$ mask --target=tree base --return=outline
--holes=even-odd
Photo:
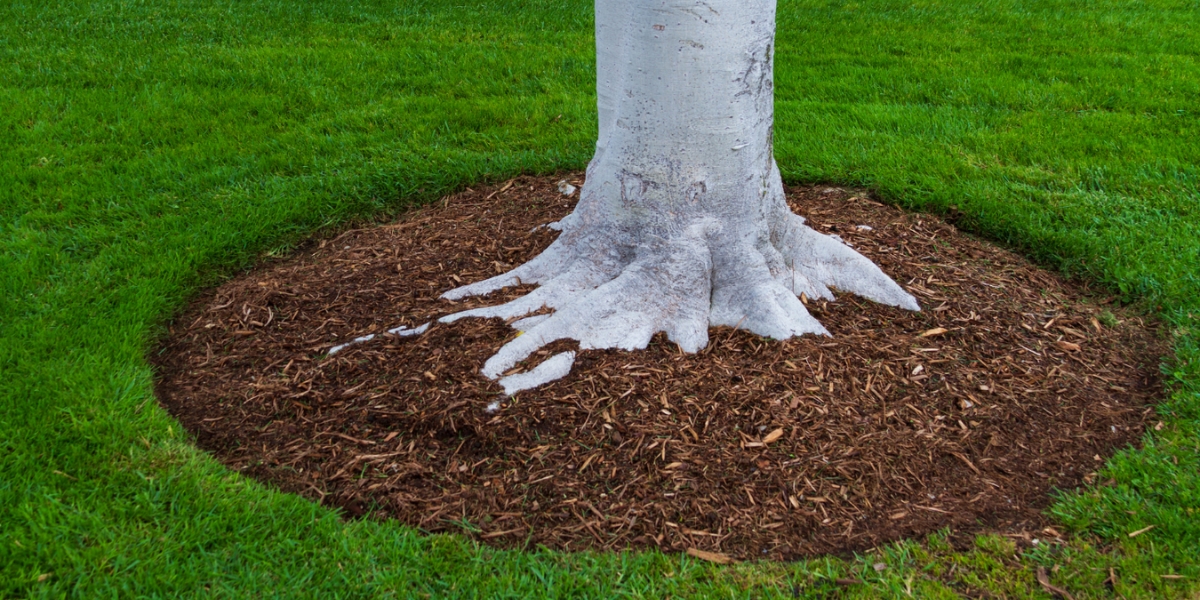
[[[503,304],[458,312],[440,319],[445,324],[467,317],[508,319],[522,334],[502,347],[481,369],[484,376],[496,380],[544,346],[563,339],[576,340],[582,349],[644,349],[656,333],[663,332],[685,352],[694,353],[708,345],[708,327],[729,326],[778,340],[806,334],[829,335],[824,326],[808,312],[799,296],[833,301],[832,288],[853,292],[880,303],[919,311],[917,301],[867,259],[838,239],[812,230],[782,203],[763,235],[748,240],[712,217],[698,214],[676,234],[665,237],[629,231],[591,214],[584,203],[576,212],[550,227],[563,231],[561,237],[536,258],[507,273],[446,292],[442,298],[454,300],[491,293],[505,287],[533,283],[540,285],[534,292]],[[566,375],[570,367],[564,355],[556,355],[551,369],[539,367],[527,374],[502,380],[507,394],[531,388]]]

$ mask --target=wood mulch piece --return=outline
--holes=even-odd
[[[514,332],[499,320],[463,320],[411,338],[383,334],[327,357],[328,349],[362,335],[421,324],[453,311],[514,298],[526,288],[453,304],[436,298],[447,289],[507,270],[536,255],[557,234],[535,226],[564,217],[575,202],[556,191],[556,178],[523,177],[501,185],[463,192],[387,226],[352,231],[312,244],[292,258],[272,261],[203,295],[174,323],[156,362],[160,400],[217,459],[247,475],[357,515],[389,517],[430,532],[458,532],[505,548],[538,545],[561,549],[655,547],[716,560],[795,557],[863,549],[943,528],[1028,535],[1050,525],[1042,514],[1052,491],[1092,481],[1105,456],[1137,441],[1162,390],[1156,368],[1166,347],[1143,318],[1086,297],[1082,290],[1004,250],[968,237],[937,218],[900,212],[851,189],[791,188],[792,208],[820,230],[842,236],[915,295],[925,310],[914,314],[843,294],[836,302],[807,302],[833,336],[774,341],[727,328],[713,329],[708,349],[686,355],[659,335],[645,352],[582,351],[570,377],[508,399],[478,369]],[[572,346],[562,341],[541,356]]]

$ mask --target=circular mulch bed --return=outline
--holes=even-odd
[[[450,312],[514,298],[526,288],[455,304],[436,298],[447,289],[506,270],[536,255],[556,233],[536,226],[565,216],[573,203],[556,191],[555,180],[523,177],[494,188],[467,191],[387,226],[349,231],[236,278],[199,299],[178,319],[156,361],[160,399],[208,451],[233,469],[359,516],[387,516],[427,531],[457,531],[500,546],[542,545],[562,549],[645,547],[712,552],[736,558],[786,558],[859,549],[936,530],[1026,532],[1042,528],[1050,491],[1090,481],[1104,456],[1138,439],[1160,386],[1156,367],[1165,347],[1142,319],[1085,298],[1081,290],[1007,252],[968,237],[936,218],[901,213],[847,189],[797,188],[788,192],[794,209],[819,230],[840,235],[917,296],[925,310],[915,314],[846,295],[833,302],[807,302],[834,336],[775,341],[727,328],[712,330],[709,348],[688,356],[659,336],[645,352],[583,351],[569,377],[509,399],[491,413],[501,388],[478,374],[482,363],[515,333],[499,320],[464,320],[408,338],[383,333],[400,325],[417,326]],[[378,336],[329,356],[330,348],[371,332]],[[542,354],[571,347],[562,342]]]

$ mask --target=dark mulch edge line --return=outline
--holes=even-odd
[[[901,213],[851,189],[808,187],[788,191],[794,209],[819,230],[843,237],[918,297],[924,312],[910,313],[842,294],[836,302],[807,302],[834,336],[772,341],[729,328],[713,329],[707,350],[686,356],[659,335],[645,352],[583,351],[570,377],[506,400],[495,414],[485,408],[500,399],[498,386],[477,374],[482,363],[515,332],[498,320],[465,320],[407,339],[381,333],[400,325],[416,326],[455,310],[503,301],[528,290],[511,290],[451,305],[436,296],[446,289],[501,272],[536,255],[556,234],[534,227],[564,217],[574,203],[556,192],[556,178],[522,177],[494,187],[467,191],[386,226],[352,230],[260,267],[200,296],[176,321],[155,363],[159,399],[205,449],[236,471],[357,515],[394,518],[428,532],[456,531],[502,547],[623,548],[706,551],[741,559],[782,559],[856,551],[950,527],[959,534],[992,531],[1019,536],[1057,536],[1043,513],[1052,491],[1091,482],[1104,457],[1137,442],[1162,390],[1156,366],[1166,347],[1142,317],[1088,298],[1084,290],[930,216]],[[327,357],[329,348],[372,332],[379,337]],[[564,341],[541,355],[572,347]]]

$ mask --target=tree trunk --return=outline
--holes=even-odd
[[[538,257],[506,274],[447,292],[449,300],[481,294],[519,283],[541,284],[534,292],[504,305],[462,312],[442,320],[466,317],[521,317],[548,306],[553,314],[526,317],[513,325],[526,333],[506,345],[484,366],[483,374],[494,379],[547,343],[566,338],[578,340],[582,348],[644,348],[656,332],[663,331],[687,353],[705,347],[708,327],[725,325],[780,339],[807,333],[827,334],[796,296],[833,299],[829,286],[859,294],[879,302],[919,311],[916,301],[868,260],[834,238],[816,233],[788,209],[772,149],[775,0],[596,0],[596,20],[599,138],[575,212],[552,226],[563,233]],[[569,371],[569,360],[561,355],[539,375],[531,372],[505,388],[511,393]]]

